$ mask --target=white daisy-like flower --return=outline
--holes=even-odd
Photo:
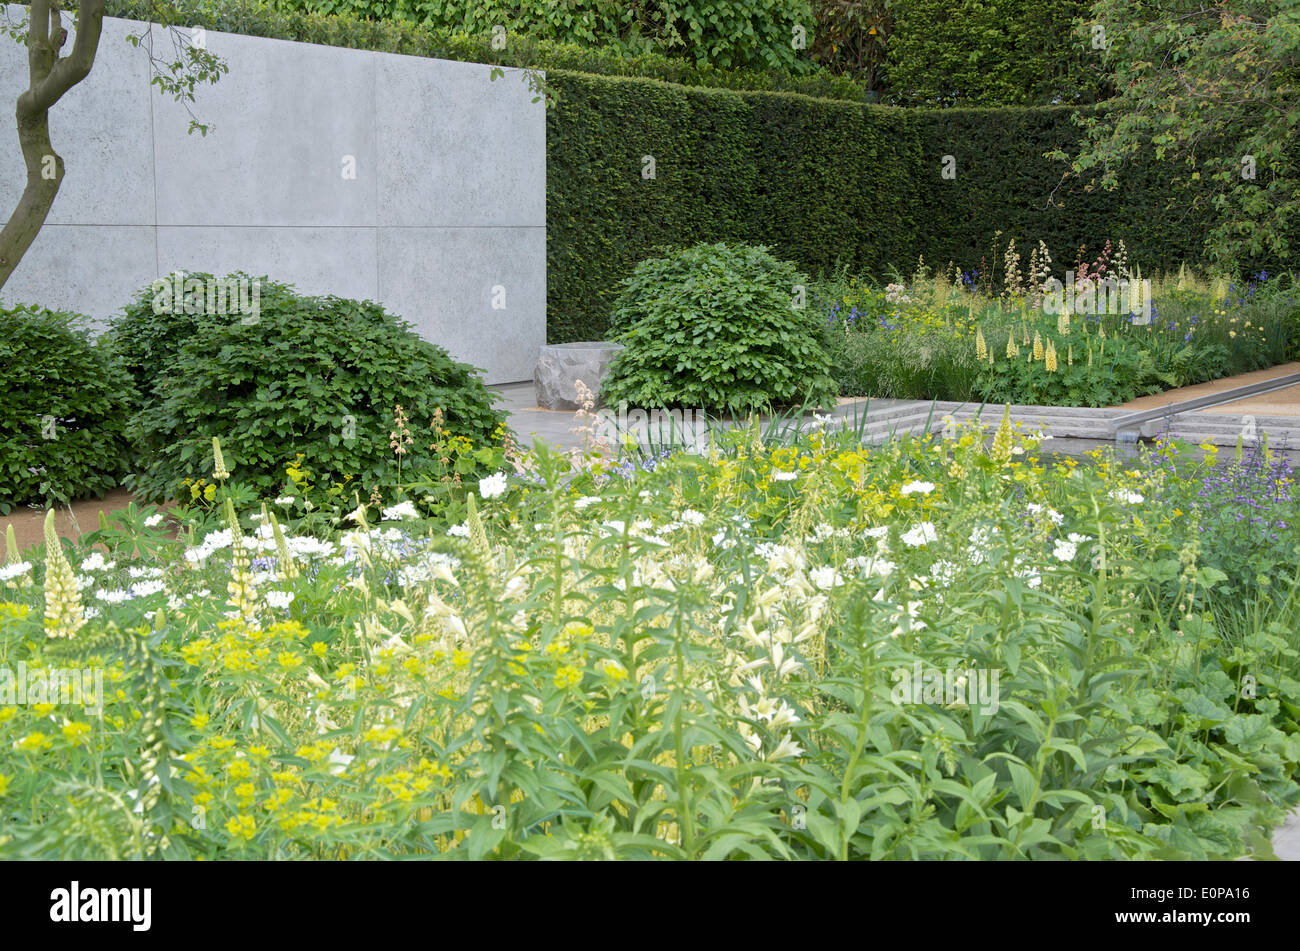
[[[293,505],[295,500],[293,496],[286,496],[275,498],[274,503],[287,508]]]
[[[591,505],[596,504],[602,501],[601,497],[590,496],[583,496],[575,501],[574,504],[575,509],[582,510]]]
[[[770,477],[771,481],[778,482],[794,481],[797,477],[797,472],[793,471],[773,470]]]
[[[295,598],[295,594],[292,592],[273,590],[269,590],[264,593],[264,598],[268,605],[273,608],[281,611],[287,610],[292,602]]]
[[[0,566],[0,581],[10,581],[24,575],[32,569],[32,564],[27,562],[17,562]]]
[[[129,593],[131,598],[147,597],[165,591],[165,585],[163,581],[157,580],[145,580],[132,585]]]
[[[481,497],[486,500],[500,497],[505,494],[507,487],[507,479],[504,472],[498,472],[479,481],[479,492]]]
[[[469,537],[469,528],[467,524],[461,523],[450,527],[445,534],[451,536],[465,538]]]
[[[921,546],[937,541],[937,533],[934,525],[930,522],[924,522],[914,526],[901,536],[902,542],[911,547]]]
[[[1065,562],[1069,562],[1073,561],[1077,553],[1077,543],[1062,539],[1056,539],[1054,545],[1053,555],[1058,561]]]
[[[928,494],[935,489],[935,484],[927,481],[911,481],[902,486],[899,493],[903,495],[918,494]]]
[[[681,513],[679,517],[680,521],[687,525],[694,526],[699,526],[703,524],[706,518],[704,514],[692,509],[687,509]]]
[[[388,521],[411,520],[418,519],[420,516],[412,501],[407,500],[390,507],[383,509],[382,514],[383,520]]]
[[[1144,497],[1139,493],[1125,489],[1118,489],[1109,494],[1112,498],[1122,503],[1134,505],[1140,504],[1144,501]]]
[[[84,572],[92,572],[102,570],[109,570],[114,567],[114,563],[110,563],[106,562],[102,553],[97,551],[91,554],[81,561],[80,570]]]
[[[842,586],[845,582],[844,578],[831,566],[818,566],[810,571],[809,576],[814,586],[821,590],[828,590],[837,586]]]
[[[156,513],[144,519],[144,525],[147,527],[155,527],[161,523],[164,519],[164,515],[161,513]]]

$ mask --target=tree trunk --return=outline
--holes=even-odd
[[[105,0],[83,0],[78,16],[73,49],[69,56],[61,58],[57,54],[66,39],[66,31],[62,28],[58,0],[31,0],[28,38],[30,86],[18,97],[16,112],[17,129],[26,168],[26,186],[12,214],[0,233],[0,285],[2,289],[44,224],[65,175],[64,161],[54,150],[49,136],[48,111],[69,90],[91,72],[102,31]]]

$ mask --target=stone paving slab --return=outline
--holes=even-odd
[[[1173,390],[1132,400],[1119,407],[1128,412],[1139,412],[1218,393],[1235,388],[1265,381],[1300,372],[1300,361],[1274,367]],[[1281,415],[1300,415],[1300,403],[1289,399],[1286,404],[1294,407],[1293,411]],[[1263,399],[1276,399],[1277,393],[1264,394]],[[1208,412],[1222,411],[1222,407],[1211,407]]]

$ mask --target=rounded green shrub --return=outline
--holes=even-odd
[[[113,328],[114,345],[132,371],[145,380],[143,406],[133,419],[130,431],[141,458],[127,485],[149,499],[163,499],[178,493],[186,481],[213,477],[212,437],[219,437],[231,479],[268,496],[286,485],[286,468],[296,463],[310,471],[315,484],[357,486],[364,495],[373,484],[393,485],[399,461],[391,443],[395,407],[401,406],[413,436],[401,460],[406,473],[433,462],[431,423],[440,408],[446,431],[482,442],[504,418],[492,408],[493,398],[476,371],[410,331],[412,326],[372,302],[299,295],[292,287],[259,278],[251,308],[209,306],[215,298],[187,293],[180,298],[181,308],[155,315],[154,290],[144,290]],[[186,280],[206,283],[208,275],[189,275]]]
[[[99,497],[118,485],[129,452],[125,434],[132,395],[131,381],[107,348],[91,340],[78,315],[20,304],[10,309],[0,308],[0,363],[5,377],[0,392],[0,514],[24,503],[61,504],[78,498]]]
[[[614,362],[602,392],[607,403],[644,407],[677,407],[740,412],[801,404],[819,406],[834,402],[834,383],[829,375],[830,359],[821,342],[821,320],[804,301],[809,280],[793,264],[777,259],[763,246],[700,244],[641,262],[624,284],[611,315],[617,340],[627,346]]]

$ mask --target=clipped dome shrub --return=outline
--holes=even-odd
[[[777,259],[763,246],[701,244],[641,262],[625,281],[611,316],[616,340],[627,347],[615,360],[601,392],[607,403],[650,408],[683,408],[738,412],[802,405],[820,406],[833,403],[836,390],[829,374],[830,358],[822,344],[820,318],[802,300],[809,281],[793,264]]]
[[[107,348],[92,341],[79,316],[23,304],[10,308],[0,307],[0,366],[4,381],[0,385],[0,514],[26,503],[56,504],[87,497],[101,497],[119,484],[129,453],[125,433],[132,395],[131,381]]]
[[[298,295],[291,286],[260,279],[253,313],[229,307],[224,315],[209,307],[181,307],[195,313],[154,314],[153,291],[144,290],[113,328],[114,346],[142,384],[143,403],[130,428],[140,457],[128,485],[146,498],[158,500],[178,494],[186,479],[211,479],[213,471],[212,437],[219,437],[231,478],[268,496],[286,485],[286,469],[298,456],[316,484],[348,483],[366,492],[373,484],[392,485],[397,461],[390,442],[396,405],[402,407],[414,436],[401,463],[405,474],[432,460],[430,424],[437,409],[443,410],[445,430],[481,442],[487,441],[504,416],[492,409],[493,398],[475,369],[452,359],[446,351],[413,333],[410,325],[373,302]],[[209,276],[190,274],[187,279],[206,281]]]

